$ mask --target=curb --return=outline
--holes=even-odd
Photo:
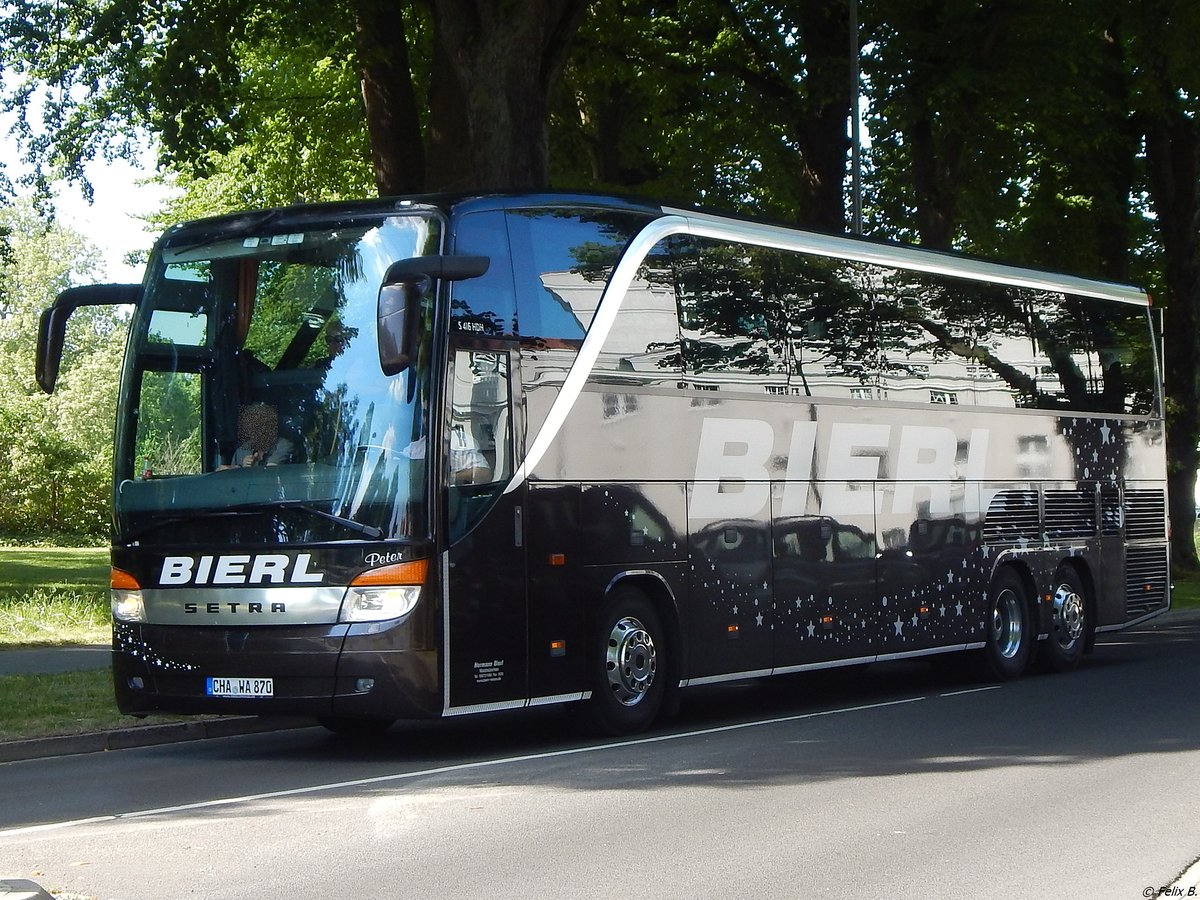
[[[110,731],[0,742],[0,763],[51,757],[85,754],[223,737],[312,727],[317,724],[314,719],[299,717],[272,717],[240,716],[234,717],[135,727]]]

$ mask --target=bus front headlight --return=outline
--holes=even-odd
[[[428,559],[417,559],[363,571],[351,581],[343,600],[338,622],[373,622],[399,618],[408,614],[417,606],[428,574]]]
[[[146,621],[145,605],[139,582],[131,574],[113,566],[110,576],[110,602],[112,614],[115,621],[138,623]]]
[[[145,622],[145,606],[141,590],[113,589],[110,593],[112,615],[115,621],[134,623]]]
[[[399,618],[410,613],[420,599],[421,586],[352,587],[348,589],[342,604],[339,622],[371,622]]]

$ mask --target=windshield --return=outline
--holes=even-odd
[[[377,352],[376,317],[378,290],[388,266],[399,259],[439,252],[440,224],[428,215],[375,215],[287,230],[277,219],[235,220],[225,229],[210,224],[171,231],[155,252],[143,301],[136,312],[125,362],[117,444],[115,514],[118,539],[129,540],[280,543],[425,536],[426,470],[423,437],[427,419],[428,351],[423,351],[410,369],[389,378],[382,373]],[[428,347],[429,312],[423,312],[422,334]]]

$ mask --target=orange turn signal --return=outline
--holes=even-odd
[[[110,577],[110,585],[112,589],[121,590],[140,590],[140,585],[131,574],[120,569],[112,567]]]
[[[428,569],[428,559],[419,559],[368,570],[359,574],[350,582],[350,586],[382,586],[405,585],[424,585]]]

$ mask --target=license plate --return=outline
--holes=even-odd
[[[247,698],[273,696],[273,678],[209,677],[206,681],[206,692],[209,696]]]

